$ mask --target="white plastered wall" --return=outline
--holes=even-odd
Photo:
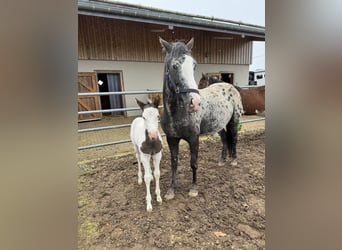
[[[78,72],[113,71],[122,71],[123,87],[125,91],[152,90],[161,90],[163,85],[163,71],[164,63],[136,62],[112,61],[83,60],[78,60]],[[248,79],[249,65],[233,65],[211,64],[198,64],[195,73],[195,79],[197,83],[201,77],[201,73],[212,72],[221,72],[234,73],[234,84],[241,85],[248,85]],[[125,95],[125,104],[126,108],[137,107],[135,97],[145,102],[148,96],[146,94],[142,95]],[[140,115],[141,111],[131,111],[126,114],[132,116]]]

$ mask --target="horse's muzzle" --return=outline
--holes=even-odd
[[[150,139],[152,140],[156,140],[158,137],[158,132],[156,131],[150,131],[148,134]]]

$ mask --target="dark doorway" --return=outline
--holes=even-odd
[[[234,82],[234,74],[232,73],[221,73],[221,80],[228,83],[233,84]]]
[[[98,73],[97,75],[98,81],[103,81],[102,85],[99,84],[99,91],[102,92],[121,92],[122,90],[121,78],[120,73]],[[104,95],[106,96],[101,96],[101,103],[102,109],[116,109],[123,108],[123,99],[122,95]],[[116,112],[110,112],[102,113],[105,115],[119,116],[124,115],[124,111],[118,111]]]

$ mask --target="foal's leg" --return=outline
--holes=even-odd
[[[199,140],[199,136],[197,136],[195,135],[187,140],[189,144],[190,148],[191,157],[190,164],[192,169],[193,177],[192,182],[192,186],[189,192],[189,196],[194,197],[195,197],[198,195],[197,184],[197,175],[198,157]]]
[[[135,145],[134,146],[135,151],[136,155],[136,156],[138,163],[138,184],[141,185],[142,183],[142,178],[141,163],[140,154],[137,146]]]
[[[150,190],[150,183],[153,177],[151,171],[150,165],[150,161],[151,155],[147,154],[141,154],[141,157],[142,163],[144,167],[144,179],[146,187],[146,195],[147,211],[150,212],[152,211],[151,197]]]
[[[231,153],[232,159],[231,164],[232,166],[236,166],[237,164],[237,156],[236,147],[238,135],[238,127],[239,119],[238,115],[234,112],[232,117],[228,124],[230,134],[231,135],[227,138],[231,140],[227,143],[231,145]]]
[[[160,188],[159,184],[160,172],[160,163],[162,156],[162,152],[160,152],[156,154],[151,158],[153,158],[154,172],[154,177],[156,181],[156,187],[155,191],[157,198],[157,200],[160,204],[162,201],[162,199],[160,195]]]
[[[223,144],[222,148],[221,157],[218,164],[219,166],[223,166],[225,161],[226,161],[227,155],[227,150],[228,146],[227,141],[227,133],[224,128],[223,130],[222,128],[222,130],[218,132],[221,138],[222,144]]]
[[[167,200],[173,199],[174,197],[174,189],[176,188],[177,182],[177,174],[178,158],[179,146],[180,138],[167,137],[167,140],[171,155],[171,166],[172,174],[171,185],[167,191],[166,195],[163,197]]]

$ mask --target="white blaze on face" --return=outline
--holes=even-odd
[[[187,55],[185,55],[185,59],[182,65],[181,74],[181,75],[185,82],[188,86],[188,88],[194,89],[198,89],[194,76],[194,65],[195,63],[193,58]],[[199,110],[200,104],[200,95],[199,95],[196,93],[190,93],[190,94],[192,98],[192,102],[195,113],[196,112]]]
[[[150,107],[145,109],[142,115],[143,119],[144,117],[145,127],[151,140],[153,140],[157,139],[158,135],[158,129],[159,113],[157,109],[152,107]]]

